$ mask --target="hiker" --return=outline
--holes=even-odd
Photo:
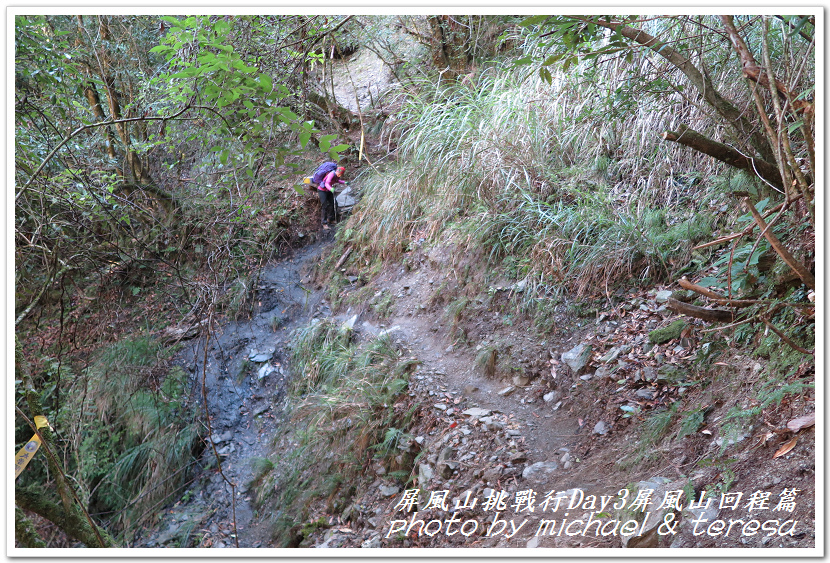
[[[317,187],[318,193],[321,203],[321,218],[323,229],[329,230],[329,223],[335,222],[335,201],[334,184],[346,184],[342,177],[346,169],[341,166],[327,173]]]

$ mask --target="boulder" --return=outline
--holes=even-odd
[[[592,346],[586,343],[582,343],[562,354],[562,361],[567,364],[574,373],[578,375],[582,372],[587,365],[590,359],[592,351]]]

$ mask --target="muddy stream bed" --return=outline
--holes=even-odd
[[[306,323],[316,314],[331,314],[325,304],[321,304],[322,290],[316,290],[304,282],[305,272],[319,257],[326,245],[325,240],[297,250],[292,256],[264,267],[257,282],[253,316],[224,324],[206,340],[205,336],[187,342],[175,361],[189,373],[194,391],[203,409],[203,386],[207,397],[211,438],[191,475],[190,483],[177,504],[160,511],[157,523],[136,536],[130,547],[229,547],[270,547],[268,531],[256,524],[268,519],[257,518],[249,485],[255,474],[256,460],[268,457],[271,438],[282,422],[282,407],[289,378],[289,358],[288,341],[291,331]],[[221,471],[216,456],[221,460]]]

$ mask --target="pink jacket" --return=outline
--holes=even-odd
[[[341,184],[346,183],[336,175],[336,171],[331,171],[333,172],[328,173],[318,187],[318,190],[323,191],[327,191],[334,192],[333,184]]]

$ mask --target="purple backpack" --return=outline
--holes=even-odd
[[[337,165],[335,162],[329,161],[322,164],[316,169],[312,176],[312,183],[319,185],[323,182],[327,174],[337,169]]]

